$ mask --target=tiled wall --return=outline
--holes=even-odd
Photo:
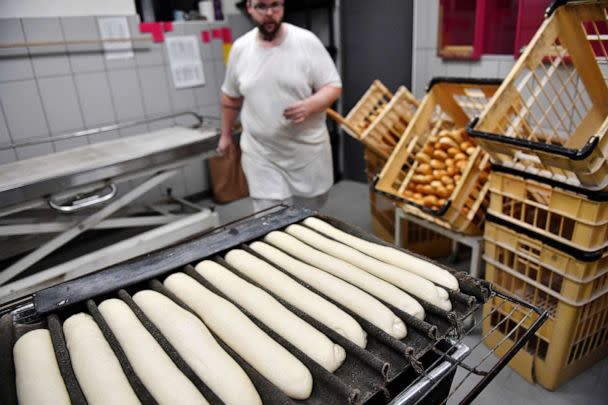
[[[164,43],[133,42],[135,57],[127,60],[106,60],[100,45],[57,45],[40,47],[0,49],[0,144],[17,143],[27,138],[50,138],[63,133],[184,111],[194,111],[206,116],[219,117],[219,87],[225,73],[222,41],[216,39],[205,45],[201,40],[201,31],[221,27],[221,23],[187,22],[174,24],[174,30],[166,35],[194,35],[198,38],[207,85],[195,88],[176,90],[173,84]],[[0,19],[0,42],[7,43],[30,41],[57,41],[100,38],[96,17],[53,18]],[[78,146],[141,133],[174,125],[172,119],[122,130],[69,140],[52,142],[0,151],[0,164],[60,151]],[[206,164],[200,161],[183,170],[180,174],[146,197],[148,201],[158,198],[168,186],[177,196],[192,195],[209,189]],[[149,36],[138,32],[138,16],[128,16],[131,37]]]
[[[439,9],[439,0],[414,0],[414,31],[412,83],[412,91],[415,96],[420,98],[424,96],[426,87],[431,78],[439,76],[486,78],[503,78],[507,76],[515,62],[513,55],[483,55],[480,61],[445,61],[437,56],[437,40]]]

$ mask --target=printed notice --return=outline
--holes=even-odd
[[[176,88],[186,88],[198,86],[205,84],[205,80],[202,61],[196,36],[178,36],[176,37],[169,37],[165,38],[174,84]]]
[[[131,40],[121,41],[117,41],[115,40],[131,38],[127,19],[126,17],[101,17],[97,19],[100,31],[101,39],[104,40],[103,44],[103,48],[105,52],[106,59],[110,60],[119,59],[127,59],[135,57],[134,56]]]

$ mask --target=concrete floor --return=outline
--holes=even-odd
[[[482,392],[474,403],[503,405],[512,404],[540,404],[563,405],[568,404],[585,405],[608,404],[608,359],[603,359],[594,366],[553,392],[548,391],[540,386],[529,383],[508,367],[504,368]],[[371,232],[371,220],[369,208],[367,185],[348,181],[344,181],[335,185],[330,192],[327,203],[320,209],[321,213],[332,216]],[[222,223],[226,223],[252,213],[252,206],[249,198],[232,203],[216,207]],[[474,366],[488,353],[488,348],[480,344],[480,334],[478,332],[465,337],[463,341],[467,346],[474,349],[465,363]],[[477,378],[467,378],[448,403],[456,403],[476,384]],[[453,387],[459,383],[467,374],[460,368],[455,378]],[[466,260],[451,265],[459,270],[469,268]],[[496,358],[491,355],[483,365],[485,370],[496,362]]]

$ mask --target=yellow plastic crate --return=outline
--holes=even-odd
[[[471,118],[483,110],[501,82],[496,80],[480,80],[456,78],[435,78],[431,82],[427,93],[410,124],[391,155],[380,175],[376,186],[376,190],[415,207],[414,213],[423,212],[436,218],[438,223],[455,231],[468,234],[481,234],[483,221],[488,203],[487,173],[489,172],[489,157],[479,147],[471,146],[475,150],[464,158],[466,163],[459,179],[455,183],[454,188],[445,198],[439,207],[425,207],[415,202],[414,198],[408,195],[408,187],[413,182],[420,163],[416,157],[421,152],[432,147],[435,138],[439,138],[443,131],[464,128]]]
[[[401,224],[401,239],[403,242],[403,246],[409,250],[430,258],[438,258],[447,256],[451,253],[452,243],[450,239],[428,229],[411,222],[402,219]],[[372,230],[375,235],[384,240],[390,243],[394,243],[395,225],[395,202],[384,196],[370,190],[369,196]],[[366,148],[364,153],[366,165],[366,172],[369,184],[384,166],[385,160],[380,157],[371,150]]]
[[[608,41],[605,36],[608,22],[608,0],[596,1],[573,1],[560,6],[547,17],[483,114],[470,124],[468,131],[491,156],[494,163],[532,172],[555,180],[579,185],[596,190],[606,189],[608,185],[608,71]]]
[[[487,220],[485,225],[484,244],[485,260],[497,268],[523,280],[541,290],[553,295],[562,301],[574,306],[587,304],[608,292],[608,250],[584,257],[578,259],[539,240]]]
[[[518,373],[532,383],[537,383],[550,390],[554,390],[604,357],[608,354],[608,294],[604,294],[598,298],[582,306],[574,306],[562,301],[513,275],[495,266],[491,262],[486,262],[486,279],[491,282],[496,289],[516,296],[540,308],[548,311],[549,317],[534,336],[509,364]],[[499,306],[493,297],[484,307],[484,318],[483,327],[484,341],[490,348],[499,345],[498,355],[507,350],[532,324],[535,320],[525,314],[529,312],[524,308],[508,303]],[[496,311],[490,316],[491,309],[498,307]]]
[[[494,216],[515,224],[523,228],[529,228],[546,238],[582,251],[597,251],[608,247],[608,206],[605,193],[590,193],[586,196],[568,191],[540,182],[526,179],[522,177],[493,171],[490,177],[490,204],[487,212]],[[590,199],[597,197],[597,201]]]

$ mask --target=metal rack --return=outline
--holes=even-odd
[[[547,314],[520,300],[492,290],[490,284],[461,273],[457,273],[462,292],[450,291],[455,308],[450,314],[427,306],[427,319],[420,323],[408,319],[410,334],[402,341],[390,341],[367,326],[368,342],[364,355],[374,354],[374,361],[391,365],[390,371],[384,366],[377,368],[376,372],[360,363],[362,353],[350,347],[351,364],[340,375],[340,380],[355,375],[370,375],[371,381],[354,379],[365,384],[360,389],[355,386],[333,381],[343,390],[345,402],[373,404],[390,402],[399,405],[417,403],[471,403],[544,322]],[[200,238],[171,248],[157,251],[128,263],[38,292],[30,297],[0,306],[0,315],[11,313],[10,318],[3,317],[4,324],[0,324],[0,354],[6,355],[12,346],[7,343],[7,318],[13,329],[17,324],[27,325],[57,314],[63,316],[84,307],[85,303],[117,295],[123,299],[143,288],[163,288],[158,282],[171,273],[183,269],[187,274],[195,275],[188,266],[205,258],[214,258],[232,248],[246,248],[245,244],[259,239],[268,233],[317,214],[307,209],[280,206],[269,211],[231,223]],[[466,329],[467,318],[478,317],[482,303],[491,299],[499,298],[502,302],[488,312],[487,318],[507,304],[528,310],[528,317],[535,317],[533,325],[526,333],[516,337],[516,343],[503,353],[499,344],[488,349],[480,342],[468,348],[463,339],[477,329],[475,323]],[[354,235],[380,244],[384,243],[359,229],[329,217],[320,217],[335,226]],[[325,333],[332,333],[296,311],[283,301],[279,302]],[[337,335],[330,337],[347,348],[349,344]],[[7,395],[10,385],[0,389],[0,398]],[[319,385],[327,387],[328,379],[314,379]],[[477,364],[470,365],[476,354],[482,353]],[[318,398],[307,403],[326,403]],[[6,370],[0,369],[0,376],[7,376]],[[275,339],[281,343],[280,338],[267,331]],[[508,336],[516,332],[515,326]],[[315,292],[312,287],[302,284]]]

